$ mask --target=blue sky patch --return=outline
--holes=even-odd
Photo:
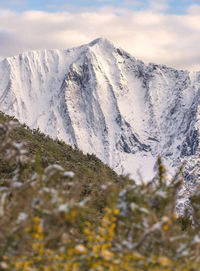
[[[161,4],[166,5],[167,9],[159,10],[166,13],[184,14],[191,5],[200,4],[200,0],[145,0],[141,1],[137,0],[75,0],[71,1],[61,0],[1,0],[0,8],[3,9],[9,8],[8,9],[19,11],[31,10],[52,11],[50,12],[60,11],[74,11],[84,9],[82,10],[87,10],[98,9],[104,7],[109,7],[122,8],[134,10],[138,10],[151,9],[156,7],[154,6]]]

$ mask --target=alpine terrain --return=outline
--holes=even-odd
[[[153,169],[158,155],[162,155],[164,162],[172,169],[180,165],[182,160],[186,160],[186,166],[189,173],[188,178],[191,178],[198,160],[199,130],[198,132],[200,93],[200,72],[193,72],[178,70],[161,65],[151,64],[146,65],[141,61],[136,59],[120,48],[116,48],[112,43],[105,39],[100,38],[88,44],[76,48],[65,50],[45,50],[28,52],[1,60],[0,65],[0,111],[15,117],[32,128],[37,128],[54,138],[58,138],[73,146],[77,146],[86,153],[93,153],[104,162],[110,166],[118,173],[130,173],[132,177],[138,177],[138,169],[143,177],[151,178],[154,174]]]

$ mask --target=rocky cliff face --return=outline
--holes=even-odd
[[[48,50],[25,53],[15,57],[5,59],[0,62],[0,111],[13,115],[33,128],[39,127],[42,132],[49,134],[53,138],[57,137],[72,145],[76,145],[86,153],[94,153],[103,161],[108,164],[119,173],[131,173],[133,177],[137,177],[137,170],[141,171],[142,176],[150,178],[153,174],[153,169],[157,155],[161,154],[170,168],[177,167],[183,158],[187,160],[190,166],[192,157],[198,156],[199,134],[198,128],[199,118],[198,109],[200,101],[200,72],[179,71],[162,65],[151,64],[147,65],[133,57],[123,50],[116,47],[106,39],[98,39],[87,45],[67,50]]]

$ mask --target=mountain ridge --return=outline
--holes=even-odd
[[[13,115],[33,129],[39,127],[41,131],[54,138],[58,138],[73,146],[77,145],[85,153],[93,153],[110,166],[118,173],[129,173],[136,178],[138,169],[150,179],[154,174],[153,169],[157,156],[161,154],[169,168],[177,167],[184,158],[195,156],[199,143],[199,134],[197,125],[198,119],[198,108],[200,96],[200,72],[191,72],[170,68],[164,65],[157,65],[150,62],[147,66],[141,61],[136,59],[122,49],[115,47],[109,40],[102,38],[98,38],[88,44],[66,50],[43,50],[24,53],[18,56],[5,59],[0,62],[0,110],[9,115]]]

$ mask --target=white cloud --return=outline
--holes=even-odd
[[[17,54],[23,51],[50,48],[67,48],[87,43],[98,37],[103,36],[111,40],[118,46],[122,47],[136,57],[146,62],[153,62],[166,64],[177,68],[200,69],[200,53],[199,49],[200,39],[200,13],[196,11],[199,5],[190,9],[186,15],[179,15],[165,14],[160,11],[154,10],[132,11],[110,8],[101,9],[97,11],[83,12],[75,12],[51,13],[35,11],[29,11],[22,13],[13,12],[8,10],[0,10],[0,56],[9,56]]]

